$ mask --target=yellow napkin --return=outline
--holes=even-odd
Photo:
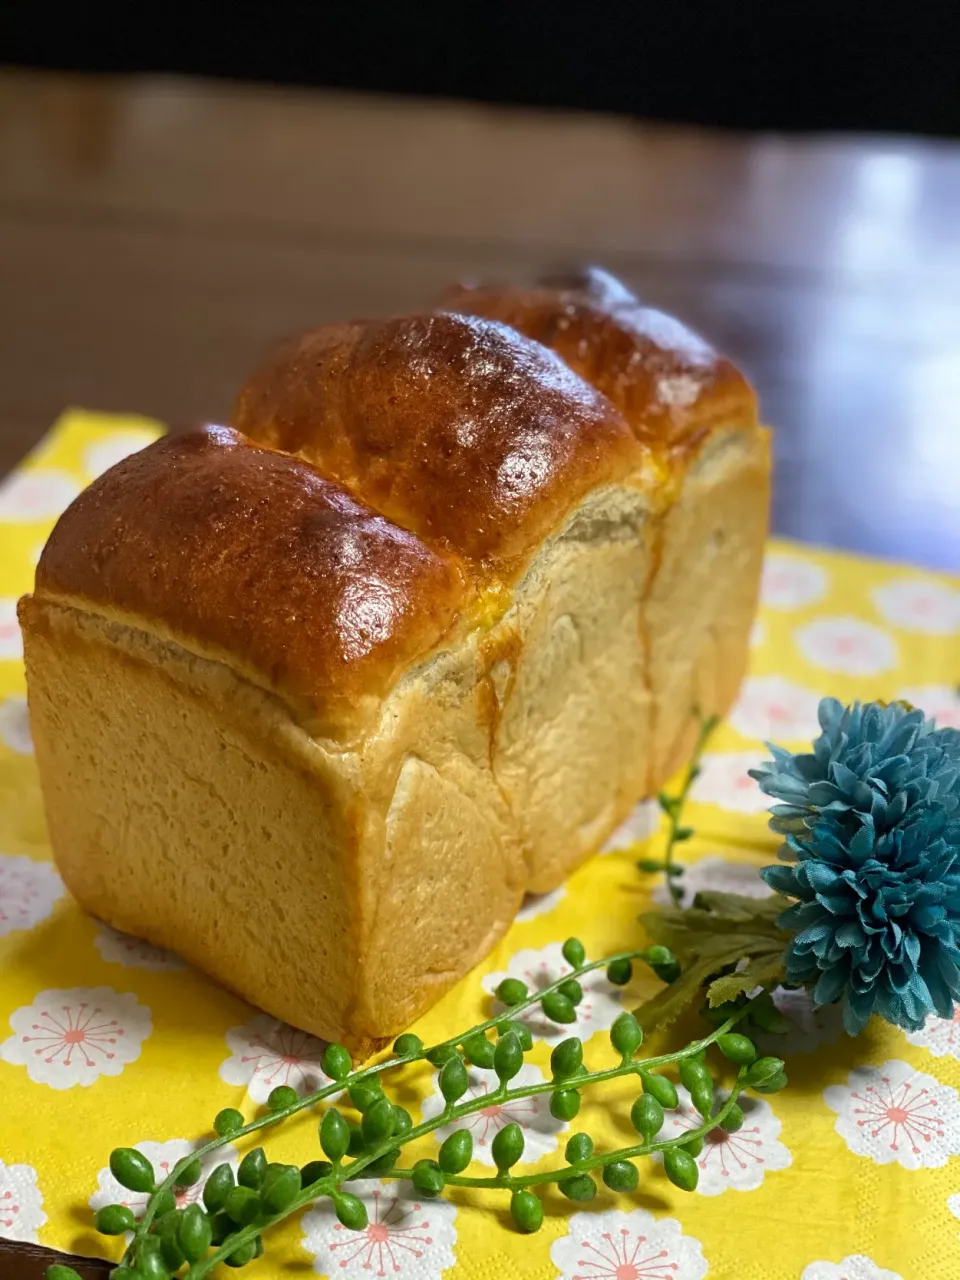
[[[364,1184],[371,1225],[362,1233],[339,1227],[326,1209],[312,1208],[272,1235],[254,1274],[438,1280],[442,1274],[470,1280],[745,1280],[958,1280],[960,1266],[960,1013],[908,1036],[878,1024],[857,1040],[845,1036],[832,1009],[815,1015],[796,993],[778,997],[794,1029],[762,1047],[787,1057],[790,1086],[786,1093],[750,1104],[742,1130],[703,1149],[699,1189],[689,1196],[672,1187],[657,1164],[644,1161],[638,1193],[619,1196],[604,1189],[586,1210],[548,1193],[544,1228],[532,1238],[509,1227],[505,1193],[465,1193],[423,1204],[390,1182]],[[65,894],[49,856],[27,721],[15,602],[30,586],[40,548],[58,512],[95,475],[160,432],[157,423],[74,411],[65,415],[32,456],[0,488],[0,1236],[117,1257],[121,1246],[94,1234],[90,1206],[137,1197],[115,1186],[106,1165],[114,1145],[137,1145],[163,1170],[205,1135],[217,1110],[233,1105],[251,1116],[278,1082],[305,1088],[320,1078],[320,1043],[257,1012],[163,952],[116,933],[84,915]],[[763,798],[744,771],[763,757],[763,738],[798,747],[816,731],[816,701],[827,692],[843,700],[904,697],[946,723],[960,724],[960,584],[943,576],[782,543],[770,544],[750,672],[735,709],[711,744],[689,813],[699,835],[684,848],[688,892],[707,886],[762,893],[756,872],[773,854]],[[656,851],[656,809],[645,803],[607,847],[558,891],[527,903],[505,941],[416,1028],[429,1041],[488,1016],[496,974],[560,973],[559,941],[576,932],[592,955],[637,943],[636,917],[660,891],[634,866],[641,843]],[[478,1115],[473,1128],[478,1173],[490,1164],[491,1136],[510,1118],[525,1126],[527,1166],[558,1159],[570,1127],[556,1123],[540,1100]],[[607,1059],[607,1028],[643,985],[620,992],[600,977],[589,982],[578,1025],[591,1066]],[[574,1126],[616,1146],[629,1142],[630,1087],[616,1084],[585,1105]],[[272,1158],[302,1163],[319,1156],[314,1118],[302,1115],[265,1139]],[[417,1066],[400,1077],[404,1105],[426,1115],[438,1108],[433,1072]],[[550,1044],[539,1042],[523,1071],[532,1078],[547,1067]],[[470,1088],[484,1091],[489,1078],[481,1071]],[[415,1155],[436,1154],[432,1136]],[[684,1109],[668,1125],[692,1123]],[[675,1044],[693,1023],[668,1033]]]

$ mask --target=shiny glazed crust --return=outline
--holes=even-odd
[[[484,955],[509,926],[524,892],[551,890],[686,756],[698,711],[726,711],[744,670],[766,525],[770,463],[752,392],[737,370],[676,322],[646,309],[612,278],[598,272],[528,288],[452,290],[436,314],[324,326],[278,348],[240,391],[233,424],[159,442],[105,473],[64,513],[41,556],[35,593],[21,602],[32,723],[54,855],[77,899],[111,924],[173,949],[276,1016],[365,1054],[408,1025]]]

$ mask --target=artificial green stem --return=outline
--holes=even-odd
[[[437,1049],[460,1044],[472,1035],[513,1020],[527,1010],[539,1004],[544,996],[556,990],[572,977],[578,979],[583,975],[622,959],[641,959],[644,954],[643,950],[630,950],[584,964],[516,1005],[459,1035],[424,1048],[420,1053],[403,1057],[394,1057],[349,1074],[344,1080],[336,1081],[300,1098],[297,1102],[283,1109],[260,1116],[240,1129],[222,1136],[218,1135],[176,1163],[168,1177],[156,1187],[124,1253],[121,1263],[129,1265],[136,1256],[141,1240],[146,1237],[155,1214],[156,1199],[159,1192],[173,1189],[181,1172],[196,1160],[202,1160],[210,1152],[269,1126],[274,1125],[361,1081],[399,1067],[426,1060],[428,1055]],[[388,1143],[381,1152],[391,1149]],[[490,1105],[488,1097],[483,1105]]]
[[[188,1280],[199,1280],[236,1250],[318,1198],[343,1189],[345,1183],[356,1179],[365,1168],[388,1152],[422,1137],[441,1127],[488,1107],[495,1096],[487,1094],[460,1105],[446,1108],[437,1116],[404,1132],[399,1142],[396,1135],[302,1190],[287,1208],[269,1218],[240,1229],[214,1253],[192,1265],[187,1275]],[[590,1085],[643,1072],[696,1055],[734,1027],[749,1011],[750,1005],[746,1004],[707,1036],[675,1052],[639,1061],[632,1060],[609,1069],[559,1081],[546,1081],[503,1091],[503,1099],[512,1101],[550,1092],[563,1087],[580,1089]],[[473,1179],[451,1176],[446,1179],[451,1185],[511,1188],[556,1180],[620,1159],[627,1159],[684,1144],[713,1130],[730,1111],[740,1091],[741,1072],[723,1108],[700,1127],[660,1143],[644,1144],[590,1159],[575,1167],[566,1167],[555,1174],[527,1175],[512,1179],[508,1174],[490,1179]],[[411,1177],[411,1171],[391,1170],[386,1176],[393,1180]],[[585,972],[609,961],[583,966],[577,973]],[[411,1062],[417,1057],[396,1061]]]
[[[682,890],[677,881],[679,877],[679,865],[674,858],[674,850],[677,843],[677,834],[682,825],[681,819],[689,792],[700,770],[700,760],[707,742],[719,719],[716,715],[712,715],[701,719],[697,740],[679,792],[672,800],[670,807],[666,812],[669,822],[663,868],[667,886],[674,906],[680,906],[682,899]]]

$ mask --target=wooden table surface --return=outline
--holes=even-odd
[[[775,530],[789,536],[957,570],[960,553],[960,145],[912,140],[740,136],[581,115],[153,79],[111,80],[7,72],[0,77],[0,472],[15,464],[66,405],[150,414],[176,425],[225,417],[243,375],[273,338],[326,319],[417,309],[461,275],[503,279],[590,260],[622,274],[650,303],[681,315],[745,367],[759,389],[765,417],[776,428]],[[0,1275],[41,1275],[35,1249],[0,1245]]]

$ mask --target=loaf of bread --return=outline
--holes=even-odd
[[[54,857],[69,888],[88,910],[117,927],[170,948],[271,1014],[364,1055],[404,1028],[484,956],[511,923],[525,892],[551,890],[685,759],[699,714],[727,710],[744,670],[767,522],[769,453],[752,392],[738,371],[675,321],[646,309],[610,276],[596,272],[527,289],[455,289],[426,315],[324,326],[278,349],[242,388],[231,425],[165,438],[109,470],[76,499],[55,527],[38,565],[35,592],[21,602],[31,717]]]

